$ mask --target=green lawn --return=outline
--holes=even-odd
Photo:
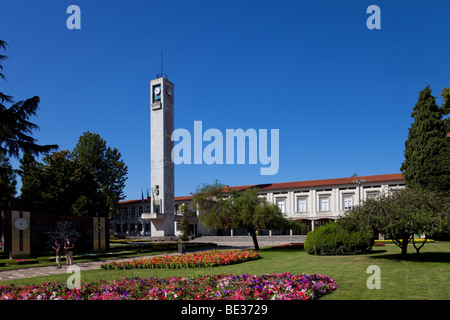
[[[310,274],[317,273],[323,274],[333,278],[340,286],[335,292],[322,298],[324,300],[360,300],[381,299],[398,300],[413,299],[450,300],[450,243],[426,244],[418,257],[411,246],[407,258],[403,261],[399,256],[400,249],[394,245],[387,245],[383,247],[377,247],[371,254],[351,256],[312,256],[301,250],[270,248],[264,248],[260,250],[262,259],[234,265],[219,267],[192,269],[152,269],[114,270],[106,271],[102,270],[82,271],[81,280],[88,282],[103,279],[115,279],[123,277],[143,277],[190,276],[225,273],[241,274],[245,273],[256,274],[290,272],[299,274],[304,273]],[[371,275],[365,272],[370,265],[377,265],[381,272],[381,289],[368,289],[366,285],[367,278]],[[16,280],[14,284],[37,284],[41,282],[58,281],[65,281],[70,275],[66,273],[54,276]],[[8,284],[12,281],[2,281],[0,284]]]

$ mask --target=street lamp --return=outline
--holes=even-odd
[[[359,187],[359,203],[361,206],[361,186],[363,182],[366,182],[366,179],[355,179],[357,180],[353,180],[353,182],[358,184],[359,185],[358,189]]]

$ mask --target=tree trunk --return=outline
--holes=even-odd
[[[409,238],[404,238],[402,239],[401,250],[401,256],[406,257],[407,253],[407,249],[408,243]]]
[[[251,230],[250,233],[251,236],[254,244],[254,248],[255,250],[259,250],[258,240],[257,239],[256,230]]]
[[[420,246],[416,246],[414,239],[413,237],[412,241],[413,245],[416,250],[416,253],[419,254],[420,249],[424,246],[427,241],[427,237],[425,237],[425,239]]]

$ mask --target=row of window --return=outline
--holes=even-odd
[[[144,213],[144,208],[143,206],[135,207],[130,207],[126,206],[117,209],[117,216],[120,217],[136,217],[136,213],[137,211],[139,217],[140,216]],[[150,206],[145,206],[145,211],[146,213],[150,212]],[[176,214],[182,214],[179,208],[180,207],[176,208]],[[189,208],[191,207],[190,205]]]
[[[144,228],[145,230],[145,232],[150,232],[150,224],[144,224],[144,225],[141,223],[136,224],[130,223],[132,224],[116,224],[115,227],[115,232],[117,233],[121,233],[132,232],[130,233],[137,232],[142,232]]]
[[[135,217],[137,212],[139,217],[140,216],[144,213],[144,207],[143,206],[139,206],[136,211],[136,207],[122,207],[118,209],[117,210],[117,215],[119,216],[126,217],[130,216],[131,217]],[[145,209],[146,210],[145,212],[150,212],[150,206],[146,206]]]
[[[318,211],[330,211],[330,195],[318,196]],[[308,197],[297,197],[297,203],[296,212],[300,212],[300,213],[309,211],[308,204]],[[348,210],[352,208],[354,200],[353,199],[353,195],[342,195],[342,210]],[[280,209],[281,213],[286,213],[286,204],[287,198],[280,198],[276,199],[276,203]],[[376,198],[378,194],[376,193],[371,193],[367,195],[367,198]]]

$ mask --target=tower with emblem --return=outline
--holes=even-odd
[[[163,237],[174,236],[174,164],[171,156],[173,147],[172,134],[174,130],[174,85],[162,71],[156,75],[156,79],[150,81],[150,94],[151,156],[151,178],[150,213],[146,213],[142,215],[142,219],[149,219],[151,223],[151,237]]]

